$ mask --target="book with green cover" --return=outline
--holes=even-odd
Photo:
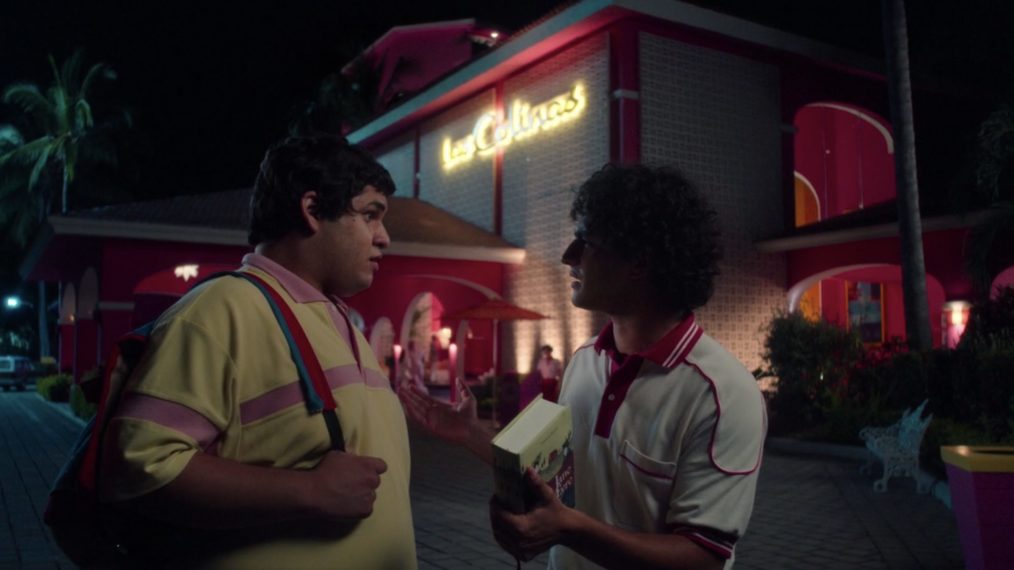
[[[527,512],[533,506],[535,495],[525,476],[526,469],[531,466],[556,492],[563,503],[571,507],[575,505],[574,472],[574,460],[571,446],[572,426],[570,409],[544,399],[539,395],[507,425],[493,440],[494,480],[496,497],[512,512],[519,513]]]

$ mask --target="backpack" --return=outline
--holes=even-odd
[[[102,379],[96,414],[85,427],[58,476],[50,493],[44,517],[56,542],[68,557],[78,565],[112,567],[135,565],[142,553],[134,552],[118,537],[116,520],[124,515],[112,508],[104,508],[98,497],[102,443],[109,420],[115,416],[125,383],[148,348],[150,336],[157,319],[119,338],[109,355]],[[309,414],[321,413],[327,425],[333,449],[344,452],[345,446],[340,424],[335,411],[336,404],[320,364],[301,326],[284,300],[266,281],[250,273],[224,272],[209,276],[205,281],[227,276],[244,279],[261,291],[275,316],[289,346]],[[152,521],[153,528],[163,523]],[[136,527],[135,516],[130,521]]]

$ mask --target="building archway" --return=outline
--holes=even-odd
[[[445,312],[443,303],[439,297],[430,291],[423,291],[415,295],[409,304],[402,319],[400,339],[404,356],[406,373],[418,376],[421,372],[423,381],[426,385],[441,386],[449,385],[451,376],[449,350],[451,339],[451,330],[442,325],[441,317]]]
[[[89,319],[95,317],[95,311],[98,305],[99,295],[97,274],[94,268],[88,267],[83,274],[79,285],[75,316],[77,320],[82,318]]]
[[[794,284],[788,291],[788,312],[804,311],[805,293],[815,289],[819,291],[820,301],[817,315],[828,322],[847,328],[855,327],[858,321],[862,321],[864,340],[872,345],[906,337],[900,265],[873,263],[836,267],[810,276]],[[944,326],[942,321],[946,298],[943,286],[935,276],[927,273],[926,282],[933,342],[934,346],[942,346],[944,339]],[[879,325],[879,333],[872,323]]]
[[[995,299],[1003,288],[1010,287],[1014,287],[1014,266],[1010,266],[999,273],[993,280],[990,287],[990,298]]]
[[[796,112],[793,122],[796,132],[794,139],[794,164],[796,179],[796,214],[797,226],[831,218],[892,200],[895,196],[894,165],[894,144],[889,122],[870,110],[851,104],[832,101],[820,101],[805,105]],[[813,207],[812,197],[808,195],[806,185],[816,199],[817,214],[808,211]],[[799,188],[802,180],[805,188]]]
[[[59,319],[61,324],[74,322],[77,311],[77,297],[75,285],[72,283],[65,283],[63,288],[59,311]]]
[[[373,325],[370,330],[369,343],[382,369],[386,375],[390,376],[390,370],[393,363],[395,338],[394,329],[392,322],[388,317],[380,317]]]
[[[821,221],[821,206],[820,199],[813,185],[807,178],[798,171],[794,173],[795,211],[795,227],[800,227]]]

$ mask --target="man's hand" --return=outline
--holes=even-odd
[[[521,560],[528,561],[565,539],[574,511],[562,504],[555,492],[533,469],[529,468],[526,473],[527,481],[536,491],[537,502],[534,508],[525,514],[515,514],[501,507],[495,497],[490,501],[490,516],[494,535],[498,543],[506,550]]]
[[[407,383],[401,385],[399,396],[408,418],[415,424],[438,437],[457,444],[466,444],[475,430],[477,422],[477,405],[474,397],[464,382],[458,381],[458,402],[452,405],[435,399]]]
[[[380,475],[387,471],[387,465],[382,459],[331,450],[309,474],[312,483],[306,487],[310,496],[306,498],[317,515],[329,520],[340,521],[360,520],[371,515],[376,497],[376,490],[381,482]]]

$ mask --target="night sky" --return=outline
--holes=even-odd
[[[45,86],[51,78],[46,56],[53,53],[59,63],[77,47],[84,47],[87,63],[109,62],[119,77],[94,98],[98,105],[117,104],[130,111],[134,120],[120,174],[106,183],[129,187],[129,195],[139,197],[197,193],[249,186],[266,146],[286,134],[287,121],[295,104],[312,96],[321,79],[334,72],[392,26],[473,17],[511,29],[519,28],[551,9],[554,2],[327,2],[111,1],[5,0],[0,8],[0,86],[26,80]],[[10,120],[12,108],[0,110],[2,123]]]
[[[392,26],[473,17],[509,30],[521,28],[560,4],[549,0],[500,2],[450,1],[299,2],[142,1],[5,0],[0,6],[0,87],[21,79],[46,85],[51,77],[45,56],[52,52],[60,62],[77,47],[85,48],[86,62],[107,61],[120,77],[93,97],[99,116],[107,105],[129,109],[135,122],[122,147],[122,164],[115,172],[90,172],[109,195],[124,199],[207,192],[249,186],[266,146],[284,135],[295,104],[312,96],[322,77],[333,72]],[[1011,61],[1011,2],[971,0],[962,3],[962,16],[952,13],[958,2],[910,2],[910,30],[913,64],[924,72],[983,87],[983,93],[1002,93],[1013,75],[986,59],[998,57]],[[877,57],[881,52],[879,1],[801,0],[697,0],[701,4]],[[12,108],[0,108],[0,122],[10,121]]]

